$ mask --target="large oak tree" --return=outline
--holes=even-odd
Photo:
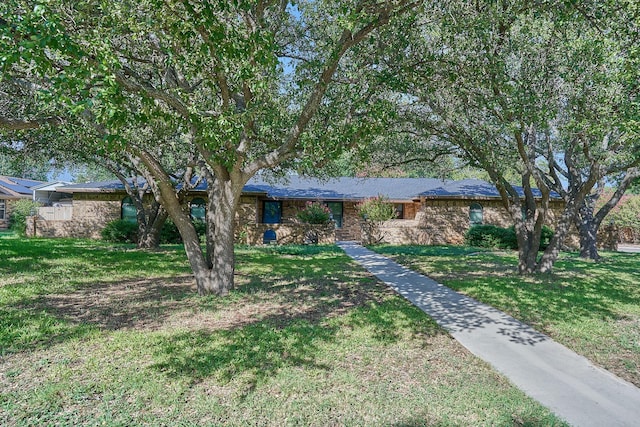
[[[295,167],[306,170],[358,142],[362,142],[380,126],[386,101],[377,94],[372,78],[376,71],[368,57],[357,48],[373,40],[378,29],[386,25],[400,25],[393,20],[417,5],[409,0],[386,1],[202,1],[190,0],[82,1],[52,1],[38,5],[26,0],[11,0],[2,6],[7,13],[3,26],[4,74],[37,68],[37,78],[44,78],[50,91],[49,103],[62,103],[78,114],[88,109],[107,133],[100,148],[140,158],[160,195],[162,204],[179,229],[200,293],[226,294],[233,286],[235,214],[244,184],[259,171]],[[202,252],[197,234],[178,197],[176,183],[162,161],[162,143],[178,128],[183,151],[191,154],[194,167],[208,183],[208,253]],[[153,122],[154,139],[144,141],[127,138],[137,127]]]
[[[515,225],[519,251],[519,272],[525,273],[550,271],[578,211],[595,185],[609,174],[634,165],[638,162],[637,96],[627,72],[630,60],[621,40],[614,35],[600,31],[571,6],[539,2],[449,2],[434,5],[432,19],[421,27],[409,51],[405,107],[413,112],[415,128],[422,130],[422,137],[440,139],[457,147],[469,162],[487,171]],[[554,193],[565,201],[565,208],[555,217],[555,235],[542,256],[538,257],[542,226],[550,218],[550,200]],[[512,182],[513,170],[520,176],[519,182]]]

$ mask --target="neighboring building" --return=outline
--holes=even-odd
[[[236,237],[239,243],[258,244],[273,238],[279,243],[302,242],[309,228],[297,223],[296,214],[309,201],[319,201],[326,204],[331,210],[335,226],[328,230],[320,230],[320,242],[328,242],[338,240],[362,240],[361,220],[357,212],[357,206],[362,200],[380,195],[386,196],[395,206],[399,217],[383,224],[384,241],[391,243],[444,244],[458,244],[463,242],[464,234],[472,224],[510,225],[511,221],[494,186],[481,180],[445,181],[427,178],[342,178],[323,180],[291,176],[285,181],[268,182],[258,177],[253,179],[245,186],[236,217]],[[71,207],[58,207],[67,210],[65,220],[40,216],[37,220],[35,234],[39,236],[68,236],[97,238],[106,224],[115,219],[135,219],[135,210],[120,181],[105,182],[68,185],[56,188],[56,192],[72,197]],[[207,184],[202,184],[190,192],[186,207],[193,217],[204,217]],[[564,205],[561,200],[552,199],[550,222]]]
[[[0,229],[6,229],[9,225],[9,221],[12,205],[16,201],[22,199],[29,199],[33,200],[34,194],[34,188],[45,184],[44,182],[6,176],[0,176]]]

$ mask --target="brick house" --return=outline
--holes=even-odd
[[[493,184],[480,180],[446,181],[428,178],[339,178],[324,180],[291,176],[285,181],[270,182],[256,176],[245,186],[236,217],[236,239],[239,243],[258,244],[273,239],[279,243],[302,243],[310,228],[312,228],[322,244],[340,240],[363,241],[362,223],[357,211],[357,204],[367,198],[383,195],[393,202],[398,218],[387,222],[381,228],[385,242],[397,244],[405,243],[426,244],[458,244],[463,242],[464,234],[472,224],[488,224],[508,226],[512,223]],[[71,203],[66,205],[65,219],[56,218],[56,213],[42,212],[34,222],[36,229],[29,232],[38,236],[83,237],[97,238],[106,224],[115,219],[136,217],[132,205],[120,181],[68,185],[56,188],[58,192],[71,196]],[[328,227],[307,227],[296,220],[296,213],[309,201],[323,202],[331,210],[334,224]],[[206,197],[205,183],[190,192],[185,208],[195,217],[203,217]],[[554,199],[551,203],[551,222],[563,205],[562,200]]]

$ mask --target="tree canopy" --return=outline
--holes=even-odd
[[[629,49],[625,39],[612,32],[603,31],[572,5],[530,2],[453,2],[433,3],[431,12],[416,30],[401,72],[405,79],[403,108],[412,111],[415,129],[420,130],[422,139],[438,140],[454,145],[468,162],[485,170],[498,189],[516,227],[520,256],[520,272],[549,271],[578,210],[596,183],[606,177],[635,166],[640,162],[637,90],[638,77],[635,57]],[[556,233],[541,259],[537,258],[542,226],[549,218],[551,196],[561,196],[565,202],[564,211],[555,215]],[[513,170],[520,178],[519,189],[513,185]]]
[[[58,0],[36,5],[27,0],[10,0],[2,5],[0,56],[4,82],[27,81],[36,86],[37,100],[33,115],[23,112],[14,118],[32,121],[53,116],[64,120],[87,119],[101,129],[102,138],[94,144],[94,151],[138,159],[148,173],[165,209],[180,230],[200,293],[226,293],[233,285],[233,245],[235,212],[243,185],[262,169],[277,172],[289,167],[309,172],[356,143],[363,143],[387,122],[389,102],[379,94],[376,66],[369,58],[370,47],[390,40],[376,41],[379,29],[387,25],[401,25],[396,21],[415,8],[418,2],[399,0],[379,3],[366,1],[251,1],[215,2],[188,0],[117,2],[94,0],[82,2]],[[186,163],[183,170],[197,172],[208,184],[207,224],[208,254],[203,255],[196,232],[181,206],[176,182],[163,160],[165,151],[178,150]]]

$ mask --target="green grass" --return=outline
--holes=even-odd
[[[513,252],[495,252],[469,247],[448,247],[382,246],[374,249],[381,253],[390,256],[406,266],[426,274],[448,286],[504,311],[546,333],[573,350],[630,382],[640,386],[640,280],[640,254],[603,252],[604,261],[596,263],[580,259],[576,253],[562,253],[552,273],[530,277],[525,277],[517,275],[517,254]]]
[[[0,242],[0,425],[16,426],[47,425],[96,425],[119,426],[142,425],[325,425],[463,426],[564,425],[545,409],[521,393],[482,362],[470,355],[424,314],[382,286],[333,246],[237,248],[237,286],[228,298],[197,297],[182,248],[175,245],[153,253],[86,240],[26,240],[4,235]]]

